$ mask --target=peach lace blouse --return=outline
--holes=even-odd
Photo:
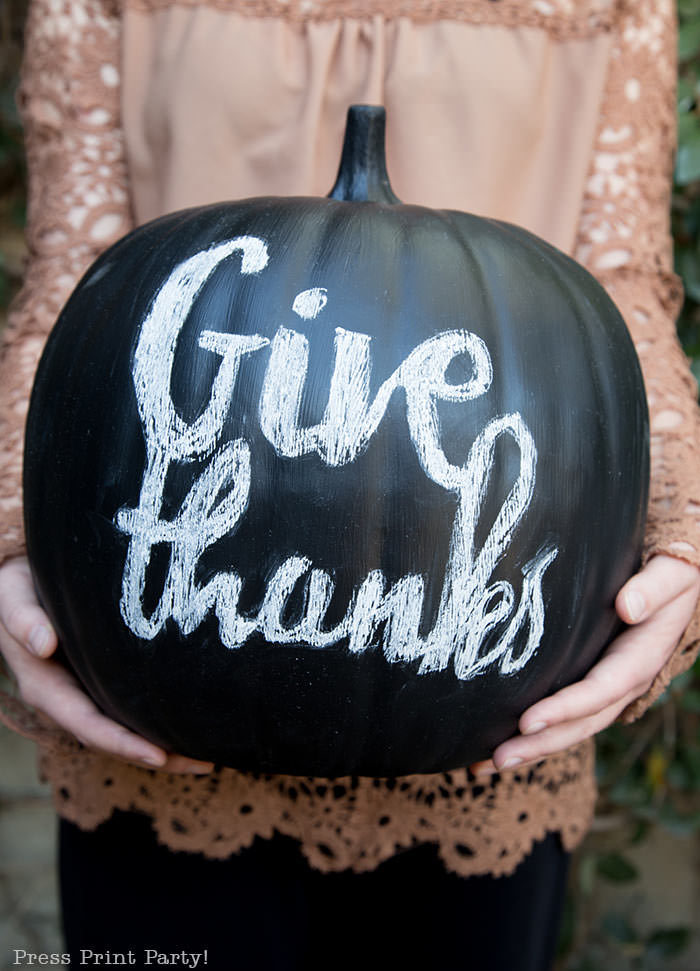
[[[23,423],[33,372],[47,332],[79,276],[98,253],[135,224],[183,206],[261,194],[325,194],[333,183],[348,104],[384,103],[388,113],[388,161],[394,189],[404,201],[472,211],[521,223],[576,257],[600,279],[623,312],[642,360],[652,416],[653,486],[645,555],[666,551],[700,565],[700,443],[695,386],[674,332],[680,289],[672,270],[668,222],[671,161],[674,137],[675,28],[673,0],[122,0],[32,0],[21,94],[31,179],[26,284],[11,313],[0,374],[0,558],[23,552],[20,477]],[[369,870],[401,848],[420,842],[435,842],[447,867],[461,873],[509,873],[545,832],[558,831],[568,849],[578,844],[591,820],[595,797],[591,742],[533,766],[476,784],[466,771],[391,779],[320,779],[248,775],[225,769],[209,777],[186,778],[130,767],[85,749],[13,698],[4,697],[4,719],[39,742],[43,771],[53,786],[58,812],[92,828],[118,807],[147,812],[167,846],[223,857],[276,830],[299,840],[311,865],[326,870]],[[649,693],[624,714],[635,718],[692,659],[697,631],[694,623]]]

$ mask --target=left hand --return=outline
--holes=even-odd
[[[496,749],[491,759],[470,766],[475,775],[485,775],[521,764],[534,762],[566,749],[596,734],[611,724],[629,704],[647,692],[654,680],[674,651],[693,615],[700,592],[700,570],[687,562],[667,555],[657,555],[622,587],[615,601],[616,613],[628,627],[609,646],[601,658],[583,679],[538,702],[527,710],[519,720],[520,735],[507,740]]]
[[[214,770],[213,764],[170,753],[112,720],[102,713],[69,671],[52,657],[58,645],[58,639],[49,619],[39,604],[26,557],[15,557],[0,565],[0,655],[5,661],[16,682],[21,700],[47,715],[60,727],[71,734],[86,747],[146,768],[186,774],[207,774]]]

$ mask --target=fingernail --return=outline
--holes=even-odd
[[[138,759],[148,767],[155,768],[160,768],[166,763],[166,756],[148,755],[142,755]]]
[[[210,774],[214,768],[213,764],[192,763],[190,764],[184,764],[183,771],[199,775]]]
[[[535,734],[543,730],[547,727],[547,723],[543,721],[539,721],[522,729],[522,735],[530,735]]]
[[[27,645],[28,649],[36,656],[41,657],[47,653],[51,635],[49,630],[44,625],[38,625],[32,629],[29,635]]]
[[[523,759],[521,757],[513,756],[506,760],[500,767],[501,770],[509,769],[514,767],[522,763]]]
[[[642,618],[645,612],[646,607],[646,603],[643,595],[636,591],[631,591],[626,594],[625,601],[628,613],[631,621],[636,622]]]

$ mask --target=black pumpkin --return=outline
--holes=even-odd
[[[579,264],[521,228],[471,215],[401,204],[390,189],[383,161],[383,109],[352,108],[338,181],[329,198],[260,198],[181,211],[141,226],[107,251],[83,277],[56,324],[38,369],[28,419],[25,461],[26,534],[38,592],[59,632],[66,656],[92,697],[107,714],[170,750],[246,770],[332,776],[351,773],[383,776],[451,769],[485,757],[514,730],[524,708],[586,672],[616,631],[613,597],[638,564],[648,490],[648,418],[639,364],[623,320],[603,290]]]

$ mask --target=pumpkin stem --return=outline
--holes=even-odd
[[[344,201],[367,201],[391,204],[396,204],[401,202],[392,190],[386,168],[385,139],[386,111],[382,106],[356,105],[349,107],[341,159],[335,184],[328,198]]]

